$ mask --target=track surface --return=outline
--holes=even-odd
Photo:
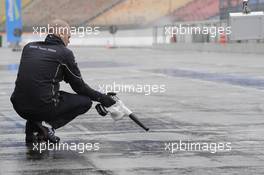
[[[178,53],[174,50],[169,51],[146,49],[116,49],[92,48],[72,48],[81,68],[82,74],[87,83],[98,90],[104,85],[122,84],[147,85],[165,85],[166,92],[146,94],[137,92],[119,93],[119,97],[132,109],[151,130],[149,133],[145,133],[131,121],[127,119],[114,123],[111,118],[103,118],[98,116],[94,108],[87,113],[81,116],[63,128],[57,130],[57,135],[61,137],[63,143],[100,143],[100,149],[96,151],[86,151],[82,153],[75,151],[45,151],[41,154],[24,145],[24,127],[25,123],[14,111],[9,101],[10,95],[13,89],[16,76],[16,69],[19,62],[20,53],[13,53],[7,49],[0,49],[1,56],[0,65],[0,174],[42,174],[46,173],[57,174],[134,174],[234,174],[264,174],[264,90],[264,60],[262,55],[253,55],[188,52]],[[172,153],[165,149],[165,144],[179,142],[180,140],[186,142],[225,143],[230,142],[232,147],[231,151],[222,151],[215,153],[208,151],[176,151]],[[68,84],[61,84],[64,90],[70,91]]]

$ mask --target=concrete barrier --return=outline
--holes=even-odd
[[[208,52],[214,52],[233,53],[240,53],[259,54],[264,54],[264,43],[231,43],[227,44],[207,43],[188,43],[184,44],[183,43],[179,44],[158,44],[153,46],[154,48],[159,49],[177,50],[180,51],[189,51]]]

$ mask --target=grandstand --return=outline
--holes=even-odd
[[[24,25],[27,26],[41,25],[45,25],[52,19],[57,18],[61,18],[68,21],[72,25],[77,25],[101,12],[115,4],[121,0],[111,0],[107,1],[103,0],[75,0],[74,2],[69,0],[55,0],[57,1],[49,0],[44,1],[40,0],[33,0],[31,4],[26,8],[24,9],[23,13],[23,17]]]
[[[170,16],[172,21],[197,21],[206,20],[215,17],[219,15],[219,0],[196,0],[189,3],[183,7],[173,12]]]
[[[86,25],[99,25],[103,26],[112,25],[148,25],[164,16],[168,15],[184,6],[194,0],[180,0],[176,1],[170,0],[124,0],[75,0],[74,3],[69,0],[44,0],[46,1],[38,0],[22,0],[23,8],[22,15],[23,21],[23,25],[25,29],[30,28],[33,26],[41,26],[45,25],[52,19],[57,18],[61,18],[66,20],[72,25],[76,26],[85,24]],[[5,5],[4,0],[1,0],[1,19],[0,23],[3,27],[5,21],[4,14],[5,14],[4,7]]]
[[[23,25],[25,29],[30,28],[33,26],[44,26],[52,19],[57,18],[61,18],[68,21],[72,25],[78,26],[79,25],[98,25],[102,26],[115,25],[123,26],[127,25],[132,26],[147,26],[157,21],[169,16],[172,21],[179,21],[202,20],[219,15],[219,0],[176,0],[178,1],[170,0],[97,0],[75,0],[74,2],[69,0],[55,0],[57,1],[49,0],[22,0],[23,12],[22,10]],[[5,1],[1,0],[0,6],[1,14],[0,23],[3,29],[5,18]]]
[[[22,0],[23,12],[22,10],[23,24],[25,28],[30,28],[33,26],[42,26],[47,24],[51,19],[60,18],[67,20],[72,25],[78,26],[79,25],[98,25],[102,26],[117,25],[122,26],[126,25],[133,26],[147,26],[165,19],[169,20],[170,22],[193,21],[200,21],[214,18],[227,19],[229,12],[241,11],[241,0],[164,0],[89,0],[77,0],[73,1],[67,0]],[[4,28],[5,18],[5,0],[0,0],[0,30]],[[250,6],[252,10],[262,10],[264,7],[264,0],[250,0]]]
[[[169,14],[173,11],[183,6],[193,0],[179,0],[175,1],[169,0],[149,0],[145,1],[141,0],[126,0],[119,4],[114,7],[108,11],[102,14],[96,18],[88,22],[95,25],[113,25],[111,24],[118,25],[143,25],[150,24],[154,21],[164,16]]]

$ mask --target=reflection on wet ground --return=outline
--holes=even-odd
[[[221,83],[226,83],[228,84],[255,88],[264,90],[264,78],[258,78],[246,76],[236,75],[232,75],[224,73],[216,73],[202,72],[190,70],[176,69],[155,69],[151,70],[147,70],[151,72],[164,74],[169,76],[185,78],[195,79],[199,80],[216,82]]]
[[[79,68],[105,68],[118,67],[131,66],[131,64],[119,63],[111,61],[81,61],[83,62],[78,62]],[[19,64],[10,64],[6,65],[0,65],[0,71],[6,70],[11,71],[17,71],[19,67]]]

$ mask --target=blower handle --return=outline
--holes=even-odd
[[[149,131],[149,127],[148,129],[144,124],[140,122],[136,115],[133,113],[132,113],[128,115],[130,119],[134,121],[135,123],[146,131],[148,132]],[[96,105],[96,108],[100,115],[101,114],[103,116],[104,116],[108,113],[105,108],[101,105],[97,104],[99,105]],[[114,92],[108,92],[107,95],[112,97],[115,101],[117,101],[120,99],[115,95],[118,95]]]

